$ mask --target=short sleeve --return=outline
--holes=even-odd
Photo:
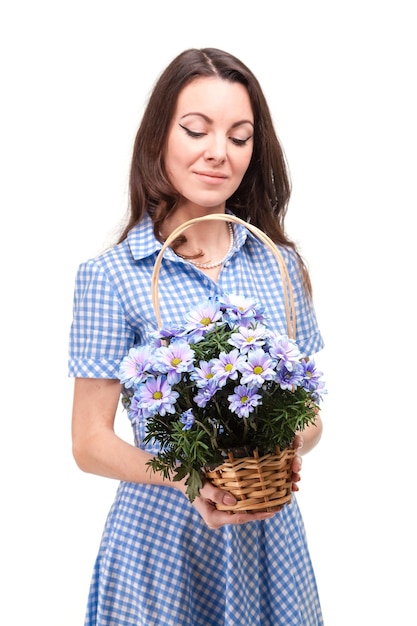
[[[287,267],[292,286],[296,312],[296,340],[302,354],[307,357],[311,356],[321,350],[324,346],[324,342],[321,334],[319,330],[313,303],[303,284],[302,275],[297,257],[292,250],[286,249],[283,253]]]
[[[68,370],[69,376],[88,378],[118,378],[118,372],[120,361],[134,343],[135,335],[134,331],[127,322],[120,299],[116,290],[98,261],[94,259],[80,265],[76,276],[73,307],[73,319],[70,331]]]

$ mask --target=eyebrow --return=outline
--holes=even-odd
[[[197,116],[201,117],[209,124],[213,124],[213,120],[204,114],[199,112],[189,112],[181,117],[180,119],[182,120],[187,117],[190,116]],[[245,120],[240,120],[232,124],[231,128],[235,128],[242,125],[247,123],[254,127],[254,123],[250,120],[243,119]]]

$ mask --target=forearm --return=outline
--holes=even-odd
[[[80,437],[73,437],[73,455],[78,466],[82,471],[110,478],[132,482],[141,482],[146,481],[146,463],[151,456],[118,437],[112,430],[102,429],[98,432],[85,433]]]
[[[322,421],[319,414],[317,414],[316,420],[315,424],[311,424],[304,429],[300,434],[303,440],[303,445],[299,450],[299,454],[304,455],[311,451],[318,443],[321,439],[323,427]]]
[[[72,423],[72,446],[74,459],[81,470],[90,473],[118,480],[132,482],[174,486],[185,491],[180,483],[164,479],[161,473],[153,472],[147,462],[152,458],[150,454],[121,439],[114,431],[114,419],[120,396],[120,385],[116,380],[77,379],[75,383]]]

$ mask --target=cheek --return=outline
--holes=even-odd
[[[165,159],[165,165],[169,179],[174,188],[180,191],[183,191],[183,187],[185,183],[188,172],[192,163],[192,159],[190,156],[190,151],[181,146],[180,142],[177,141],[167,147]]]
[[[168,145],[165,155],[165,165],[168,176],[171,182],[175,187],[176,180],[181,169],[181,153],[177,150],[175,145]]]
[[[167,147],[166,160],[167,169],[173,172],[182,170],[194,162],[196,158],[196,151],[191,150],[189,146],[178,141],[176,141]]]
[[[241,175],[243,177],[245,173],[249,166],[251,159],[252,155],[252,151],[245,154],[239,156],[241,157],[236,161],[236,167]]]

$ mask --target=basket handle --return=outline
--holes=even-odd
[[[165,241],[156,259],[152,275],[152,297],[153,305],[159,328],[162,324],[160,311],[158,283],[160,268],[165,250],[189,227],[199,222],[217,220],[237,223],[244,226],[262,242],[267,246],[278,262],[283,288],[287,328],[288,337],[296,339],[296,320],[295,309],[292,286],[286,265],[276,245],[263,231],[251,224],[233,215],[223,213],[221,214],[211,214],[188,220],[172,231]]]

